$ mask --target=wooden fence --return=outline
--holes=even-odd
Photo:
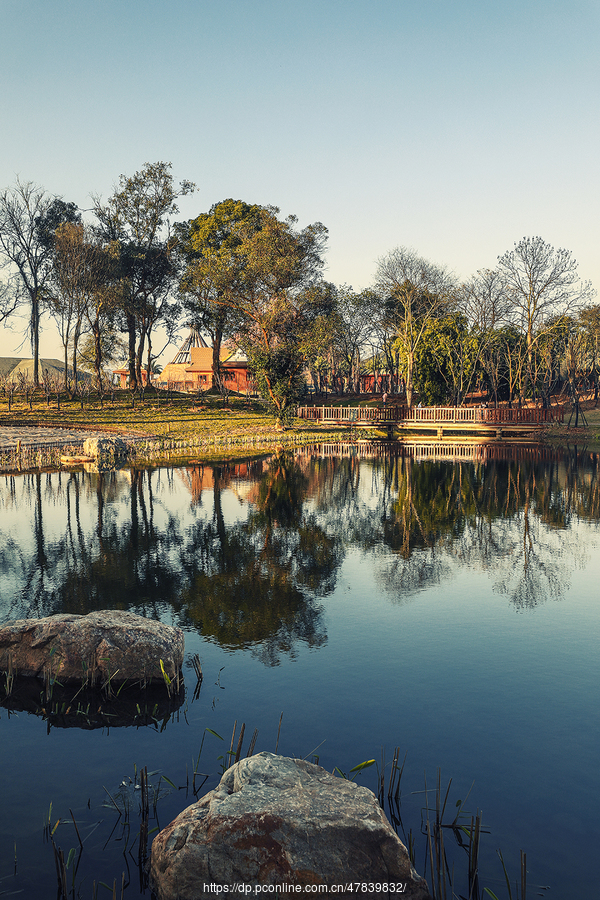
[[[409,423],[447,426],[453,424],[464,424],[497,426],[502,425],[520,425],[524,424],[539,425],[554,421],[562,422],[564,418],[564,411],[562,407],[546,409],[535,407],[446,407],[409,407],[392,405],[388,406],[307,406],[299,407],[297,413],[299,418],[312,421],[349,426],[363,424],[380,424]]]

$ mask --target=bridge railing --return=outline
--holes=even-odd
[[[468,423],[490,425],[544,424],[553,421],[564,421],[564,411],[562,407],[555,407],[548,409],[533,407],[510,408],[506,407],[424,407],[382,406],[306,406],[298,408],[297,415],[305,420],[344,425],[365,422],[390,423],[407,422],[437,424]]]
[[[364,406],[349,407],[335,406],[306,406],[299,407],[297,413],[300,418],[316,421],[345,424],[349,425],[358,422],[370,422],[374,421],[381,422],[397,422],[402,420],[404,416],[404,408],[393,406],[388,407]]]

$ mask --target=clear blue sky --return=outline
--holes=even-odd
[[[600,180],[599,164],[600,4],[593,0],[221,0],[0,0],[0,124],[0,188],[13,184],[17,175],[88,209],[92,192],[108,196],[121,173],[131,175],[147,161],[171,161],[175,179],[195,180],[199,191],[182,201],[180,218],[191,218],[226,197],[279,206],[283,214],[296,213],[302,226],[321,220],[331,231],[325,278],[360,289],[372,283],[377,258],[396,246],[407,245],[465,278],[481,268],[494,266],[497,258],[523,236],[538,234],[555,246],[572,250],[580,265],[580,274],[600,288],[599,236]],[[60,345],[48,320],[41,341],[42,356],[57,356]],[[21,337],[0,328],[0,355],[14,354]]]

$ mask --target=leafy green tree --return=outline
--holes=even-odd
[[[172,291],[178,276],[177,262],[174,250],[176,242],[171,235],[170,218],[178,212],[177,199],[194,191],[196,185],[184,179],[177,187],[173,180],[170,162],[147,163],[132,177],[120,176],[118,188],[104,205],[98,197],[94,197],[94,209],[99,225],[99,230],[106,242],[118,241],[122,273],[129,281],[129,292],[124,296],[123,311],[125,329],[128,334],[128,358],[130,389],[134,391],[141,382],[141,368],[145,344],[149,344],[148,366],[151,366],[151,332],[159,321],[172,322]]]
[[[245,351],[249,361],[249,366],[260,393],[267,401],[269,407],[281,427],[289,425],[295,414],[295,404],[302,395],[306,386],[304,378],[304,360],[297,347],[287,342],[266,348],[248,341],[245,345]]]
[[[183,270],[179,282],[179,288],[193,324],[210,335],[213,349],[213,383],[221,387],[221,364],[220,355],[223,338],[233,334],[240,315],[227,302],[228,293],[234,286],[237,273],[232,261],[242,242],[240,227],[243,223],[246,230],[260,227],[260,207],[248,204],[240,200],[227,199],[212,206],[208,213],[204,213],[186,223],[178,223],[174,228],[178,239],[178,251],[183,261]]]
[[[234,301],[243,318],[240,329],[241,341],[255,375],[263,387],[262,392],[272,406],[280,427],[289,415],[300,394],[303,384],[301,372],[307,360],[301,354],[302,339],[318,313],[307,288],[316,282],[323,264],[322,255],[327,233],[323,225],[317,223],[299,231],[295,230],[296,218],[292,216],[283,221],[277,218],[278,208],[269,208],[261,211],[261,227],[245,237],[241,248],[244,260],[240,282],[241,291]]]
[[[56,230],[63,225],[82,225],[82,217],[78,207],[73,202],[65,202],[61,197],[54,197],[44,214],[38,217],[36,224],[38,238],[41,245],[52,251],[56,249]]]
[[[102,378],[105,352],[118,346],[115,337],[115,325],[117,318],[127,299],[129,286],[123,275],[120,258],[120,248],[115,240],[106,245],[96,238],[89,241],[86,251],[88,255],[90,271],[87,289],[88,293],[85,309],[85,315],[91,334],[91,343],[93,347],[93,370],[96,375],[98,391],[102,393],[103,383]]]
[[[469,329],[466,318],[458,312],[429,324],[424,331],[415,356],[418,391],[429,406],[446,402],[457,406],[461,404],[475,377],[479,356],[477,335]]]
[[[319,222],[300,231],[295,228],[297,219],[291,216],[284,220],[278,218],[279,209],[275,207],[242,207],[230,209],[224,239],[217,235],[214,249],[204,243],[199,263],[198,291],[203,284],[205,301],[235,319],[236,340],[246,353],[251,367],[276,415],[279,425],[283,424],[297,398],[301,383],[299,376],[303,361],[300,349],[301,338],[311,318],[311,304],[306,289],[316,283],[323,263],[322,254],[327,232]]]

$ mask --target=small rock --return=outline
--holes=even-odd
[[[103,470],[115,468],[121,465],[128,457],[128,448],[124,441],[120,438],[90,438],[85,440],[83,446],[84,454],[95,458],[95,463],[99,470]]]

